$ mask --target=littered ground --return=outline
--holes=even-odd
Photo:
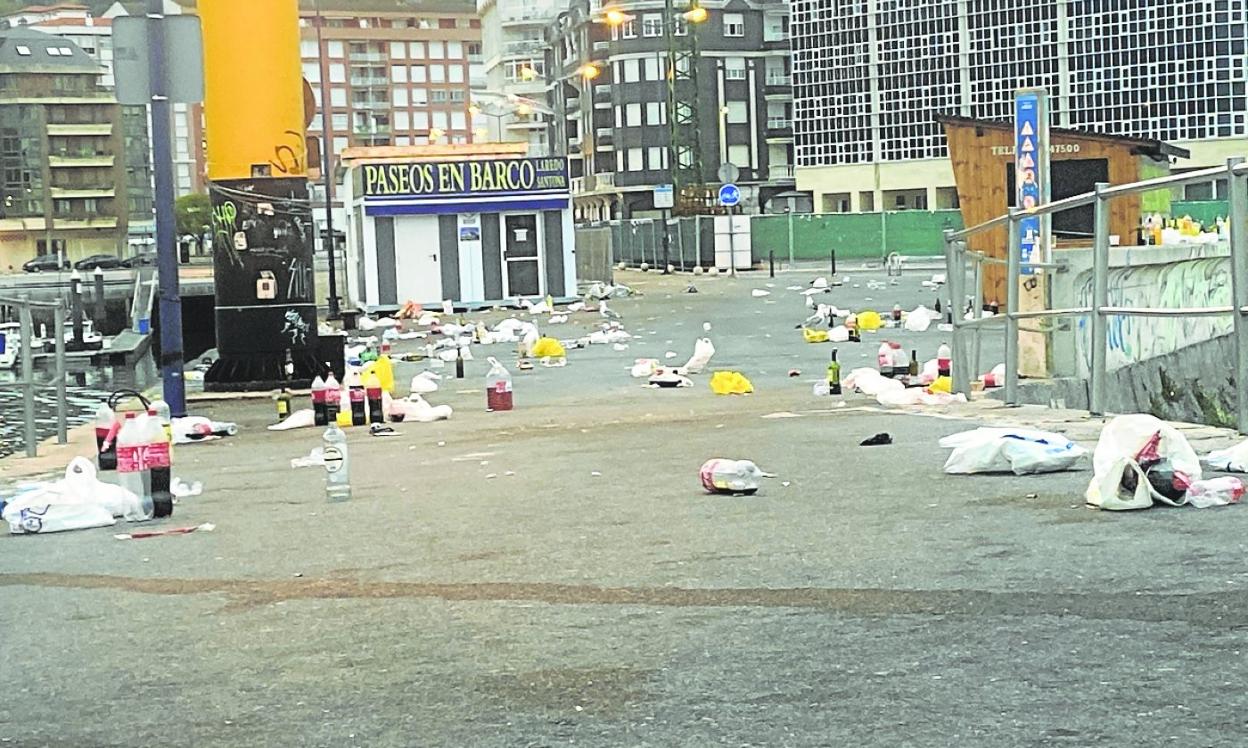
[[[804,344],[794,326],[805,314],[800,295],[784,289],[811,277],[693,279],[701,293],[681,293],[689,279],[626,274],[645,295],[611,303],[638,336],[623,353],[604,345],[572,352],[569,366],[516,375],[516,411],[484,413],[481,359],[429,398],[456,408],[447,423],[399,424],[396,438],[350,433],[352,501],[326,504],[319,468],[291,469],[288,461],[319,445],[319,430],[268,433],[268,401],[203,402],[196,411],[241,424],[238,436],[175,450],[176,471],[205,484],[203,495],[181,501],[173,518],[142,529],[216,523],[216,531],[144,540],[115,540],[123,526],[37,537],[0,538],[0,700],[0,744],[27,746],[1050,746],[1244,746],[1248,572],[1244,563],[1248,508],[1101,513],[1082,506],[1090,470],[1044,476],[947,477],[938,438],[984,423],[1030,423],[1064,431],[1091,446],[1100,424],[1084,415],[981,404],[916,412],[885,411],[858,395],[843,408],[810,394],[830,347]],[[744,371],[758,390],[749,397],[714,396],[704,374],[687,390],[645,390],[626,373],[633,357],[689,353],[707,321],[717,349],[713,367]],[[776,474],[755,497],[707,496],[696,482],[699,464],[716,456],[748,458]],[[866,288],[867,273],[831,295],[841,306],[929,301],[915,274],[884,290]],[[872,361],[879,342],[841,348],[848,364]],[[1223,431],[1188,429],[1200,449],[1228,442]],[[941,335],[901,336],[931,354]],[[553,334],[570,336],[595,320],[583,314]],[[858,447],[878,431],[892,434],[892,446]]]

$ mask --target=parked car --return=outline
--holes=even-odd
[[[74,263],[74,268],[80,270],[93,270],[97,268],[106,269],[115,269],[123,267],[123,263],[122,259],[114,255],[102,254],[97,254],[89,256]]]
[[[28,273],[41,272],[55,272],[58,268],[58,256],[55,254],[40,255],[28,261],[22,265],[23,271]],[[69,261],[65,258],[60,265],[60,270],[68,270],[71,266]]]
[[[156,263],[156,253],[140,253],[125,259],[121,263],[121,267],[132,269],[141,267],[154,266]]]

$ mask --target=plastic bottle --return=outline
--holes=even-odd
[[[145,517],[150,519],[155,512],[151,496],[147,493],[142,466],[143,435],[135,413],[131,412],[126,414],[124,423],[117,435],[116,455],[117,459],[118,484],[139,498]]]
[[[326,472],[325,482],[327,499],[331,502],[343,502],[351,499],[351,488],[349,478],[349,456],[346,435],[336,423],[331,422],[323,434],[323,455]]]
[[[97,446],[97,459],[99,470],[103,471],[116,470],[117,465],[116,446],[116,415],[107,403],[101,403],[95,414],[95,431]]]
[[[332,423],[336,422],[340,407],[340,385],[333,372],[326,363],[328,373],[324,385],[322,395],[325,407],[326,423]]]
[[[745,460],[717,459],[708,460],[700,469],[700,477],[703,487],[711,493],[752,495],[759,490],[759,477],[774,477],[763,471],[751,461]]]
[[[363,378],[363,384],[366,398],[369,424],[384,424],[383,391],[380,380],[376,373],[370,371]]]
[[[487,361],[492,365],[486,376],[487,411],[509,411],[513,409],[512,379],[510,374],[495,358],[491,357]]]
[[[951,376],[951,350],[948,344],[942,343],[938,349],[937,356],[937,360],[938,376]]]
[[[838,395],[842,394],[841,378],[841,366],[837,359],[838,353],[837,349],[833,349],[831,353],[831,358],[827,367],[827,373],[828,395]]]
[[[893,341],[889,342],[892,373],[893,378],[900,378],[906,376],[908,372],[908,362],[905,355],[904,350],[899,342]]]
[[[173,499],[170,488],[171,484],[171,443],[160,421],[157,410],[149,409],[143,432],[144,442],[143,460],[144,468],[150,473],[149,484],[154,516],[158,518],[170,516],[173,511]]]
[[[311,383],[311,396],[314,414],[314,425],[319,426],[325,426],[328,422],[326,415],[326,403],[325,399],[326,385],[325,380],[318,374]]]
[[[173,440],[172,435],[171,409],[167,402],[161,399],[158,399],[151,402],[149,410],[149,414],[154,411],[156,419],[158,418],[164,430],[167,442],[171,445]]]
[[[895,304],[892,310],[892,320],[899,322],[902,320],[902,310],[899,304]]]
[[[379,379],[382,390],[393,394],[394,386],[394,378],[393,363],[390,355],[391,347],[389,343],[383,342],[381,345],[381,350],[380,354],[372,367]]]
[[[349,397],[351,418],[351,425],[356,426],[365,425],[367,421],[366,398],[364,387],[359,372],[353,372],[347,375],[347,384]]]

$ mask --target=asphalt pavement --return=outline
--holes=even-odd
[[[320,442],[317,429],[267,433],[272,404],[266,399],[200,402],[195,410],[242,426],[238,436],[175,449],[175,472],[206,484],[203,495],[182,501],[165,527],[215,522],[216,531],[138,541],[113,540],[117,527],[38,537],[0,538],[0,627],[7,645],[0,673],[0,745],[619,746],[1243,746],[1248,606],[1244,507],[1099,513],[1082,505],[1090,470],[1045,476],[946,476],[938,438],[984,423],[1039,424],[1093,445],[1100,423],[1084,414],[986,404],[889,411],[863,396],[813,397],[831,346],[805,344],[794,326],[807,314],[800,295],[785,287],[810,283],[810,273],[721,278],[621,273],[644,295],[610,302],[636,337],[623,352],[604,345],[571,352],[569,366],[516,374],[516,411],[485,413],[482,349],[462,382],[450,379],[427,399],[456,409],[449,422],[398,425],[396,438],[350,432],[352,501],[326,504],[320,469],[288,466]],[[712,369],[739,369],[754,381],[755,395],[716,397],[702,374],[691,389],[650,390],[627,375],[634,357],[687,356],[703,333],[716,343]],[[857,273],[828,297],[841,307],[931,304],[916,272],[890,287],[882,273]],[[698,467],[710,457],[749,458],[775,474],[755,497],[709,496],[698,486]],[[879,335],[840,348],[847,366],[873,364]],[[65,454],[51,451],[43,463],[0,460],[2,478],[46,470]],[[591,329],[595,315],[583,314],[545,331],[570,338]],[[929,358],[942,336],[933,331],[896,336]],[[1224,431],[1190,429],[1201,448],[1228,442]],[[878,431],[893,435],[891,446],[859,447]],[[420,368],[401,364],[401,383]]]

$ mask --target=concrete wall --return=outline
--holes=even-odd
[[[1117,369],[1109,374],[1106,409],[1111,413],[1148,413],[1163,419],[1234,428],[1237,391],[1232,365],[1235,355],[1233,336],[1223,335],[1150,360]],[[1085,409],[1089,407],[1087,379],[1062,378],[1053,380],[1020,383],[1019,398],[1022,403]],[[1002,400],[1003,391],[995,390],[989,396]]]
[[[1110,256],[1109,299],[1110,306],[1160,308],[1217,306],[1230,305],[1230,269],[1225,245],[1113,249]],[[1134,316],[1112,316],[1108,318],[1109,338],[1108,366],[1110,371],[1177,351],[1182,348],[1229,333],[1233,325],[1230,315],[1176,318],[1150,318]],[[1091,364],[1091,328],[1088,316],[1067,319],[1052,336],[1050,352],[1051,372],[1054,377],[1088,377]],[[1070,271],[1053,275],[1051,304],[1054,309],[1092,305],[1091,249],[1059,250],[1055,257],[1069,261]]]

